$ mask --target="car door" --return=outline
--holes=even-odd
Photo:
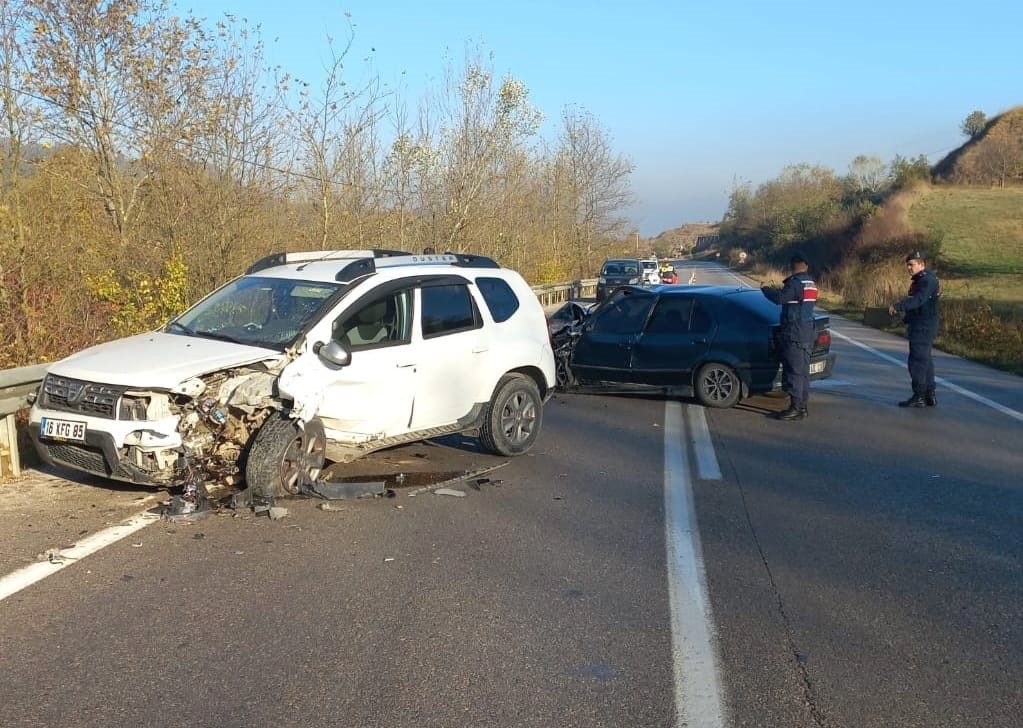
[[[418,356],[413,338],[413,291],[408,287],[383,293],[373,292],[332,314],[324,323],[330,329],[318,331],[321,345],[326,337],[343,345],[351,354],[349,363],[341,367],[329,362],[312,351],[306,352],[282,372],[279,385],[283,394],[293,396],[298,407],[315,411],[323,422],[328,438],[349,443],[364,442],[405,433],[409,427],[416,388],[416,366]]]
[[[468,416],[482,394],[490,369],[488,359],[490,346],[488,330],[483,327],[482,315],[470,290],[468,281],[449,276],[441,280],[424,283],[417,291],[419,317],[414,336],[419,354],[415,400],[411,419],[413,431],[448,425]]]
[[[646,327],[633,348],[633,372],[636,383],[656,385],[684,385],[690,383],[694,367],[703,360],[713,335],[713,326],[710,314],[698,297],[687,295],[665,295],[660,298],[649,319]]]
[[[574,348],[570,365],[576,376],[582,380],[624,382],[633,382],[631,367],[633,351],[656,299],[655,295],[631,289],[620,289],[588,319]]]

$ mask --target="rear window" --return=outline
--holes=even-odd
[[[650,270],[655,269],[658,267],[656,262],[652,261],[642,261],[642,265],[645,270]]]
[[[724,298],[729,302],[739,306],[748,311],[757,318],[768,323],[778,323],[780,315],[780,306],[767,299],[760,290],[750,289],[727,294]]]

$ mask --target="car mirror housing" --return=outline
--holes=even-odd
[[[314,351],[319,357],[327,362],[337,366],[347,366],[351,361],[351,352],[341,343],[335,340],[331,340],[328,344],[319,343],[314,346]]]

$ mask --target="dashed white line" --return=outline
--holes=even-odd
[[[664,427],[666,538],[676,717],[676,728],[722,728],[727,725],[719,675],[717,649],[707,591],[702,549],[697,526],[691,480],[684,444],[686,438],[681,403],[670,401],[666,403]]]
[[[147,512],[142,512],[121,523],[86,537],[72,546],[53,553],[49,560],[32,564],[0,578],[0,601],[16,593],[87,556],[109,545],[118,541],[156,521],[159,517]]]
[[[700,406],[686,406],[686,416],[689,427],[690,439],[696,460],[697,471],[700,478],[706,480],[720,480],[722,476],[710,435],[704,408]]]

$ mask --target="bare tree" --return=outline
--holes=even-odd
[[[529,104],[527,87],[510,75],[495,85],[492,66],[482,59],[477,48],[475,55],[468,53],[462,73],[457,76],[449,66],[442,110],[444,182],[447,248],[457,249],[466,242],[468,229],[474,223],[478,223],[485,210],[495,208],[484,203],[484,196],[499,189],[500,165],[528,138],[537,133],[543,115]]]
[[[333,39],[328,38],[330,60],[325,69],[327,75],[317,91],[306,82],[298,81],[301,87],[298,108],[290,114],[296,130],[309,199],[316,213],[318,224],[317,238],[320,246],[325,248],[337,224],[338,210],[343,204],[343,198],[357,186],[356,196],[364,191],[369,176],[364,168],[350,166],[355,160],[360,164],[366,160],[361,151],[366,142],[362,137],[370,132],[383,114],[378,105],[380,99],[379,82],[375,76],[357,86],[349,86],[345,73],[345,60],[351,49],[354,37],[350,22],[345,45],[339,50],[335,48]]]
[[[627,230],[628,221],[623,214],[625,209],[633,200],[629,180],[634,167],[630,161],[612,150],[609,136],[590,113],[576,108],[565,108],[562,119],[563,125],[555,163],[555,192],[559,219],[570,225],[569,237],[572,242],[572,252],[578,262],[581,274],[592,268],[598,255],[597,245],[622,236]]]
[[[206,33],[195,19],[182,20],[168,15],[166,2],[155,0],[98,0],[91,2],[68,2],[64,0],[25,0],[33,26],[31,47],[33,72],[27,81],[36,93],[50,102],[52,112],[46,117],[46,131],[58,140],[87,151],[95,163],[95,178],[90,189],[102,202],[122,246],[136,239],[141,191],[161,161],[175,155],[177,148],[189,142],[202,115],[209,68],[209,48]]]
[[[24,4],[16,0],[0,2],[0,115],[2,115],[4,138],[0,140],[3,156],[0,180],[0,310],[6,312],[0,324],[0,349],[12,351],[21,350],[25,339],[27,323],[23,298],[26,288],[23,268],[28,254],[23,201],[22,180],[25,173],[26,149],[40,111],[20,89],[29,70],[23,52],[26,17]],[[0,367],[12,364],[0,358]]]
[[[876,156],[857,155],[849,165],[849,178],[857,191],[875,194],[879,192],[887,185],[889,177],[888,167],[882,159]]]

